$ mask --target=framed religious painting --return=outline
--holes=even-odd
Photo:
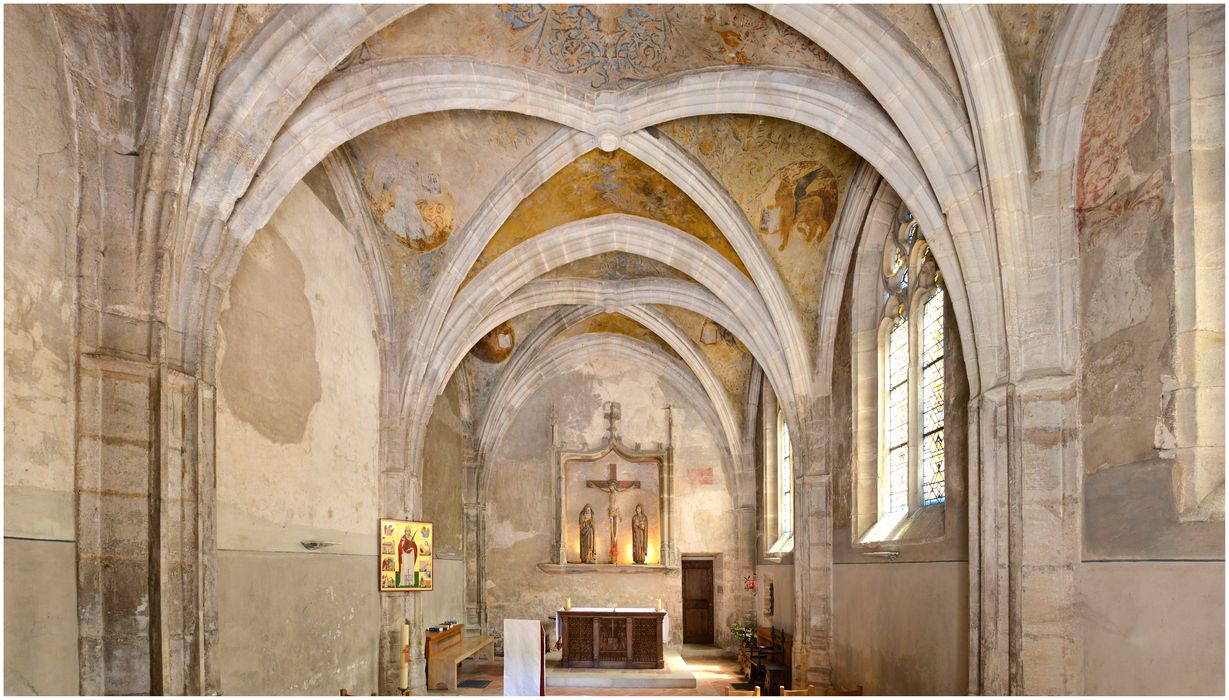
[[[433,589],[433,523],[391,519],[379,519],[379,555],[378,562],[379,590],[383,592],[428,591]]]

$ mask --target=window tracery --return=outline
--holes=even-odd
[[[879,343],[882,362],[880,402],[881,515],[909,512],[921,507],[945,502],[944,421],[945,382],[944,377],[944,314],[945,292],[941,276],[924,235],[911,213],[906,210],[884,244],[882,265],[883,301]]]

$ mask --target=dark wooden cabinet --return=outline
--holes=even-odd
[[[682,561],[683,623],[683,642],[691,644],[714,644],[713,615],[713,560],[686,560]]]
[[[663,629],[664,612],[640,611],[559,611],[562,646],[561,666],[577,668],[664,668]]]

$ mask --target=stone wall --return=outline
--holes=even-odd
[[[221,688],[226,694],[333,693],[341,686],[363,695],[376,689],[379,604],[373,559],[376,549],[379,364],[370,295],[347,232],[306,185],[299,184],[248,247],[220,314],[217,431],[218,545]],[[330,544],[309,552],[301,542],[313,540]]]
[[[924,539],[862,545],[850,512],[855,498],[876,508],[876,494],[855,494],[855,488],[867,488],[853,483],[853,474],[877,470],[876,464],[854,466],[857,445],[853,381],[867,385],[867,377],[853,378],[851,329],[873,328],[879,310],[851,302],[853,274],[839,316],[833,360],[832,410],[834,430],[829,446],[835,486],[833,490],[833,682],[840,687],[862,686],[867,694],[964,694],[968,689],[969,643],[968,497],[967,407],[969,390],[961,343],[950,301],[945,308],[945,461],[946,471],[942,525],[928,531]],[[877,314],[854,324],[854,310]],[[859,368],[858,372],[869,371],[872,387],[879,367]],[[884,236],[880,229],[868,227],[864,235]],[[878,555],[895,551],[893,560]],[[869,450],[873,460],[877,448]]]
[[[1171,171],[1170,28],[1165,6],[1126,6],[1122,10],[1102,57],[1085,113],[1076,192],[1080,252],[1082,353],[1081,401],[1084,475],[1083,559],[1078,577],[1085,691],[1091,694],[1138,693],[1218,693],[1224,690],[1223,575],[1224,519],[1182,518],[1175,497],[1174,425],[1194,418],[1175,415],[1175,271],[1174,236],[1191,234],[1174,230],[1175,174]]]
[[[464,621],[465,571],[463,552],[463,487],[465,476],[465,427],[460,416],[459,373],[436,401],[433,414],[427,428],[423,480],[422,510],[424,519],[434,524],[435,568],[434,591],[418,594],[422,623],[428,625],[447,620]]]
[[[76,279],[75,202],[77,198],[76,153],[59,41],[48,9],[40,6],[9,6],[4,9],[5,214],[4,239],[4,379],[5,693],[75,694],[78,690],[76,559],[74,508],[75,464]]]
[[[718,642],[729,644],[728,625],[735,620],[734,602],[741,589],[742,576],[751,573],[736,564],[737,537],[754,535],[736,532],[734,508],[720,437],[708,428],[688,398],[666,380],[624,358],[600,356],[589,363],[548,380],[523,406],[485,467],[491,471],[486,494],[486,593],[490,628],[501,631],[503,618],[549,619],[569,596],[576,607],[603,606],[647,607],[662,599],[671,620],[669,643],[681,644],[681,576],[679,572],[622,574],[589,573],[561,575],[543,573],[536,564],[551,561],[553,520],[550,418],[553,409],[558,418],[559,439],[570,449],[597,445],[605,434],[604,406],[609,400],[622,403],[621,434],[630,447],[639,441],[646,449],[667,439],[666,406],[673,406],[675,462],[675,541],[680,555],[716,555],[714,628]]]

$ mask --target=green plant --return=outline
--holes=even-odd
[[[756,635],[754,628],[736,622],[730,625],[730,631],[744,646],[749,645]]]

